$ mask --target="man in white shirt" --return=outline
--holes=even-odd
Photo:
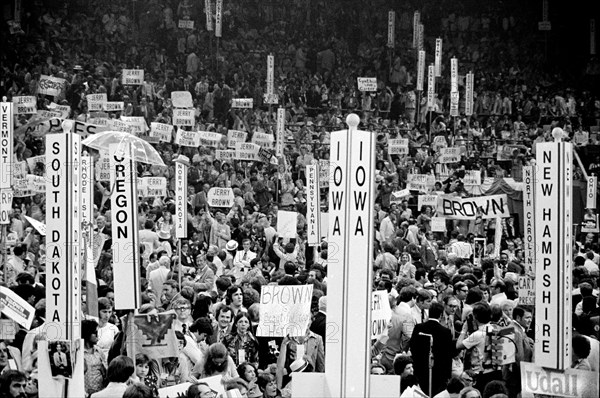
[[[387,215],[381,222],[380,228],[381,242],[387,241],[391,239],[395,236],[395,232],[396,216],[393,212]]]
[[[256,258],[257,254],[250,250],[251,243],[251,239],[244,239],[242,242],[242,250],[237,251],[233,260],[233,265],[242,268],[250,268],[250,261],[255,258]]]
[[[160,245],[158,234],[154,231],[153,232],[154,226],[154,222],[151,220],[146,220],[143,230],[139,231],[139,241],[143,244],[147,246],[150,251],[148,255],[153,251],[159,249]]]
[[[135,367],[133,360],[127,356],[121,355],[113,359],[108,366],[107,372],[108,386],[104,389],[91,395],[91,398],[121,398],[128,386],[127,382],[134,373]]]
[[[150,272],[148,276],[148,279],[155,294],[157,295],[161,294],[164,282],[165,282],[170,271],[170,259],[166,256],[162,256],[159,260],[159,268]]]
[[[506,286],[504,282],[500,280],[497,280],[492,283],[491,288],[491,292],[492,296],[490,300],[490,306],[496,304],[501,306],[503,302],[507,300],[506,290]]]

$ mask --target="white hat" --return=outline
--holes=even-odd
[[[308,366],[308,362],[303,358],[299,358],[301,359],[296,359],[290,366],[290,370],[293,372],[303,372],[306,368]]]
[[[228,241],[225,247],[226,250],[228,251],[232,251],[237,250],[238,246],[239,245],[237,241],[233,240],[229,240],[231,241]]]
[[[171,237],[171,235],[169,231],[161,230],[157,233],[160,240],[161,239],[170,239]]]

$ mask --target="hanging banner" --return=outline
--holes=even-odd
[[[260,319],[256,334],[259,337],[283,337],[288,336],[293,337],[304,336],[309,325],[311,317],[310,307],[312,302],[313,284],[290,286],[266,285],[261,289],[260,304]]]
[[[524,239],[523,243],[524,247],[525,267],[525,273],[531,276],[535,275],[536,259],[537,246],[536,245],[536,232],[534,220],[535,218],[535,209],[534,205],[535,201],[535,187],[534,170],[532,166],[523,166],[523,204],[524,226]]]
[[[186,109],[174,108],[173,111],[173,126],[184,126],[193,127],[195,124],[195,109]]]
[[[35,96],[14,96],[12,99],[13,105],[15,108],[15,114],[35,114],[37,111],[37,101]]]
[[[212,17],[212,7],[211,0],[205,0],[205,7],[206,23],[206,27],[207,31],[211,31],[213,30]]]
[[[219,38],[222,37],[222,0],[216,0],[215,17],[215,36]]]
[[[231,208],[234,204],[234,194],[232,188],[216,188],[214,187],[209,189],[207,196],[207,200],[210,207],[222,207]]]
[[[428,88],[427,105],[430,111],[432,111],[435,105],[435,84],[434,65],[429,65],[428,72]]]
[[[169,124],[160,123],[156,122],[152,122],[150,129],[150,137],[158,138],[158,142],[171,142],[173,126]]]
[[[383,336],[387,336],[388,330],[388,323],[390,322],[392,315],[392,311],[389,302],[388,294],[386,290],[372,291],[371,313],[372,315],[371,340],[376,340]]]
[[[389,11],[388,14],[388,37],[387,46],[390,48],[394,48],[395,44],[395,12],[393,11]]]
[[[252,137],[251,142],[255,144],[268,149],[273,147],[274,138],[272,134],[266,133],[255,132]]]
[[[235,98],[233,99],[232,100],[232,108],[245,109],[252,109],[253,107],[253,98]]]
[[[46,136],[46,158],[48,165],[46,172],[46,265],[46,299],[47,305],[46,318],[56,329],[56,339],[70,340],[79,338],[80,332],[79,328],[81,312],[79,248],[80,217],[79,212],[79,159],[81,148],[81,136],[67,132],[62,134],[51,134]]]
[[[230,148],[235,148],[237,142],[241,142],[242,143],[246,141],[248,133],[243,131],[235,130],[228,130],[227,137],[228,144],[226,145]]]
[[[358,77],[357,80],[358,90],[364,92],[376,92],[377,90],[377,78],[375,77]]]
[[[425,70],[425,55],[426,57],[425,51],[421,50],[418,53],[417,77],[417,91],[423,91],[424,76]]]
[[[270,96],[274,94],[274,56],[272,55],[268,55],[267,58],[267,69],[266,90],[266,94]]]
[[[276,139],[276,143],[275,152],[277,157],[284,157],[284,145],[285,123],[285,108],[279,107],[277,113]]]
[[[536,143],[535,204],[535,232],[539,249],[536,253],[536,259],[539,263],[535,268],[535,286],[536,294],[535,303],[536,325],[535,348],[535,361],[536,365],[553,369],[564,370],[571,366],[571,345],[572,307],[571,301],[572,281],[572,203],[573,199],[572,184],[572,144],[562,142]]]
[[[175,216],[175,234],[177,239],[186,239],[188,236],[188,206],[187,197],[188,193],[187,180],[187,171],[188,167],[182,162],[189,162],[188,157],[183,157],[182,161],[175,162],[176,166],[175,175],[175,203],[176,207]]]
[[[490,219],[500,217],[510,217],[507,198],[506,194],[466,198],[447,196],[442,196],[438,197],[437,208],[437,214],[442,217],[457,220],[472,220],[476,218],[479,210],[483,219]]]
[[[321,243],[320,220],[320,215],[321,211],[320,204],[319,174],[318,167],[316,164],[306,165],[306,174],[307,178],[306,195],[307,213],[306,217],[307,225],[307,235],[308,245],[312,246],[316,246]]]
[[[247,160],[254,161],[258,160],[258,153],[261,146],[251,143],[240,142],[236,142],[235,151],[235,158],[239,160]]]
[[[127,158],[117,151],[118,145],[111,145],[109,152],[111,156],[111,184],[114,188],[111,197],[111,218],[113,249],[113,269],[114,275],[119,277],[114,278],[114,294],[115,310],[131,310],[138,309],[141,305],[140,274],[139,254],[137,192],[137,182],[135,162],[131,159],[132,155]],[[133,151],[133,148],[125,148],[129,151]]]
[[[191,93],[188,91],[175,91],[171,92],[172,107],[179,108],[193,108],[193,101]]]
[[[420,14],[419,10],[414,12],[413,21],[413,38],[412,47],[417,49],[418,45],[418,38],[419,30],[420,18]]]
[[[106,102],[108,101],[108,98],[106,93],[98,93],[96,94],[90,94],[86,95],[86,99],[89,111],[100,111],[104,110]]]
[[[589,209],[596,209],[597,197],[597,176],[589,176],[587,181],[586,208]]]
[[[144,69],[122,69],[122,85],[139,85],[143,84],[144,80]]]
[[[435,55],[435,76],[437,77],[441,77],[441,73],[442,53],[442,38],[437,38],[436,40]]]
[[[408,153],[408,139],[389,139],[388,142],[388,153],[391,155],[407,155]]]
[[[200,137],[198,133],[194,131],[187,131],[179,129],[177,132],[175,140],[175,144],[182,146],[198,148],[201,144],[200,141]]]
[[[66,83],[65,79],[45,75],[41,75],[38,84],[38,94],[45,95],[54,96],[58,96],[61,92],[63,88]]]

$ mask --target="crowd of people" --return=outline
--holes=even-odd
[[[214,396],[215,390],[204,378],[223,375],[224,388],[248,397],[291,397],[291,381],[295,372],[326,372],[328,246],[326,237],[316,246],[307,245],[306,165],[329,159],[330,132],[346,128],[344,118],[351,111],[361,116],[360,128],[377,133],[377,155],[374,253],[372,289],[387,291],[392,312],[387,334],[373,341],[371,373],[400,375],[402,390],[415,387],[434,397],[518,397],[521,391],[519,362],[534,362],[535,308],[519,302],[517,281],[526,272],[523,234],[515,218],[503,219],[500,256],[494,257],[496,219],[446,221],[446,233],[431,230],[435,207],[417,208],[418,191],[398,201],[392,194],[407,187],[409,174],[429,174],[436,180],[433,192],[467,198],[475,193],[463,183],[466,171],[481,170],[481,176],[522,182],[521,168],[535,159],[535,143],[553,141],[552,132],[557,126],[575,146],[583,163],[574,164],[574,179],[600,174],[600,95],[581,83],[598,75],[598,62],[593,57],[578,79],[553,67],[527,27],[533,15],[515,12],[511,4],[469,8],[467,2],[425,1],[416,5],[374,0],[366,7],[348,7],[347,2],[307,0],[283,1],[223,1],[222,38],[207,30],[203,2],[183,0],[131,2],[101,1],[34,2],[36,7],[25,5],[19,22],[3,25],[0,84],[0,97],[36,96],[38,110],[52,110],[52,103],[71,107],[68,118],[88,123],[104,118],[141,115],[147,122],[173,123],[172,91],[189,91],[194,102],[195,130],[226,134],[231,129],[255,133],[275,134],[277,106],[285,108],[285,145],[279,166],[258,162],[216,160],[215,149],[227,149],[226,139],[215,148],[178,146],[172,142],[153,143],[167,166],[138,165],[138,176],[167,177],[169,195],[138,200],[142,303],[137,314],[172,314],[179,355],[163,363],[142,353],[128,358],[124,336],[129,314],[115,311],[111,240],[110,185],[96,180],[94,203],[95,232],[103,241],[96,268],[98,317],[89,316],[90,303],[84,303],[86,318],[81,324],[87,397],[156,397],[160,388],[188,382],[187,398]],[[4,238],[7,248],[2,269],[4,284],[36,309],[31,330],[18,327],[16,334],[0,339],[0,397],[37,397],[38,359],[37,343],[46,320],[45,238],[26,217],[45,223],[45,194],[16,198]],[[573,368],[598,372],[598,283],[600,256],[598,233],[580,233],[575,236],[573,280]],[[311,324],[301,336],[257,337],[262,287],[312,284]],[[419,8],[425,28],[424,47],[432,63],[436,37],[443,37],[443,66],[433,109],[427,106],[425,94],[416,90],[416,52],[412,45],[413,14]],[[189,157],[188,234],[178,251],[175,235],[174,162],[180,154]],[[45,137],[23,127],[41,123],[37,115],[17,115],[14,136],[16,163],[45,153]],[[475,74],[473,115],[465,115],[465,84],[459,80],[459,117],[450,117],[449,57],[457,57],[461,76],[471,70]],[[515,362],[500,366],[492,362],[486,345],[488,334],[506,327],[514,327]],[[123,112],[89,112],[86,94],[106,93],[109,101],[123,101]],[[276,230],[278,210],[297,211],[297,237],[281,238]],[[232,187],[235,198],[232,208],[210,208],[207,194],[211,187]],[[265,104],[266,55],[275,55],[275,90],[280,104]],[[53,97],[37,93],[41,75],[67,79],[60,95]],[[443,168],[437,163],[441,147],[460,147],[461,161]],[[144,84],[133,86],[121,84],[122,68],[144,69]],[[409,139],[408,155],[389,155],[387,142],[396,137]],[[387,10],[396,10],[396,47],[387,48]],[[356,77],[377,77],[377,92],[358,91]],[[252,110],[231,108],[233,98],[253,98]],[[421,333],[433,335],[433,375],[429,378],[429,342]],[[321,212],[328,212],[327,186],[321,189]],[[194,29],[179,28],[179,20],[193,20]]]

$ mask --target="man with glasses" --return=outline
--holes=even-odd
[[[459,302],[459,308],[456,313],[456,320],[461,321],[464,314],[464,308],[465,302],[469,289],[465,283],[461,281],[454,284],[454,295]]]
[[[218,393],[214,390],[206,383],[201,382],[199,383],[190,385],[187,392],[187,398],[215,398]]]
[[[444,303],[444,311],[440,319],[440,323],[444,326],[451,330],[452,338],[455,339],[456,335],[455,321],[461,319],[457,317],[457,312],[459,308],[459,300],[452,296],[446,296],[443,301]]]

